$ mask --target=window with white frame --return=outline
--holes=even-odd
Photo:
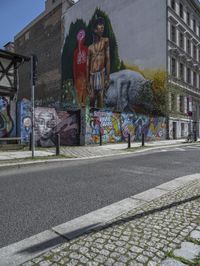
[[[179,76],[182,81],[184,81],[184,67],[183,63],[180,63],[179,66]]]
[[[193,85],[196,89],[197,87],[197,76],[196,72],[193,72]]]
[[[186,49],[188,54],[191,55],[191,43],[190,39],[187,39],[187,49]]]
[[[179,5],[179,14],[182,19],[183,19],[184,16],[183,13],[184,15],[183,10],[183,4],[181,2]]]
[[[179,43],[180,49],[181,47],[184,51],[184,35],[181,31],[179,34]]]
[[[193,19],[193,30],[196,34],[196,21],[197,20]]]
[[[175,44],[176,42],[176,27],[173,25],[171,25],[171,42],[172,40]]]
[[[171,75],[175,77],[178,75],[176,75],[177,73],[176,60],[175,58],[171,58]]]
[[[190,14],[188,10],[187,15],[187,25],[190,26],[191,25],[190,22]]]
[[[197,59],[197,48],[195,44],[193,44],[193,57],[196,61]]]
[[[187,83],[191,84],[191,69],[189,68],[187,68]]]
[[[175,6],[175,0],[171,0],[171,6],[174,11],[176,7]]]

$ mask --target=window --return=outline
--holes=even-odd
[[[176,10],[175,9],[175,0],[171,0],[171,5],[172,9]]]
[[[191,69],[189,68],[187,68],[187,83],[191,84]]]
[[[200,48],[199,50],[199,63],[200,61]]]
[[[184,131],[184,123],[181,123],[181,137],[184,137],[185,134],[184,133],[185,129]]]
[[[191,98],[187,97],[187,114],[190,110],[190,99]]]
[[[171,72],[172,76],[176,77],[176,59],[174,58],[172,58],[171,65]]]
[[[200,38],[200,27],[200,25],[198,28],[198,32],[199,32],[198,34]]]
[[[196,34],[196,21],[197,20],[193,19],[193,29]]]
[[[193,44],[193,57],[196,61],[197,59],[197,49],[195,44]]]
[[[184,97],[182,96],[180,96],[180,103],[179,101],[180,107],[180,112],[184,112]]]
[[[187,53],[190,54],[191,54],[191,43],[189,39],[187,39]]]
[[[179,70],[180,72],[179,73],[180,79],[184,81],[184,66],[181,62],[179,66]]]
[[[176,98],[175,94],[171,94],[171,110],[174,111],[175,111],[176,107]]]
[[[189,27],[190,25],[190,14],[191,13],[187,12],[187,23]]]
[[[176,28],[173,24],[171,27],[171,40],[176,43]]]
[[[184,49],[184,36],[182,32],[180,32],[179,37],[179,42],[180,48]]]
[[[179,7],[179,14],[182,19],[183,17],[183,6],[180,2]]]
[[[196,89],[197,87],[197,76],[196,72],[193,72],[193,85]]]

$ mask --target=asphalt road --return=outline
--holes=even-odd
[[[138,154],[131,154],[127,156],[121,156],[98,159],[86,160],[68,161],[64,163],[53,163],[43,166],[31,166],[20,169],[1,170],[0,175],[0,247],[16,242],[87,213],[141,192],[178,177],[190,174],[200,173],[200,146],[195,148],[186,147],[182,149],[169,148],[169,149]]]

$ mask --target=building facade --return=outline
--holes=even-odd
[[[148,132],[147,127],[151,127],[153,133],[156,127],[155,139],[159,131],[158,126],[151,121],[156,121],[155,117],[166,117],[167,134],[161,135],[170,138],[184,138],[191,132],[195,131],[199,137],[200,117],[200,5],[198,0],[114,0],[80,0],[75,4],[69,0],[47,0],[45,11],[15,37],[15,51],[27,55],[36,54],[38,58],[38,79],[36,87],[36,102],[38,106],[55,107],[61,107],[67,110],[84,110],[90,126],[92,125],[91,121],[114,121],[117,113],[121,113],[119,123],[123,124],[124,113],[128,115],[125,120],[130,121],[132,134],[136,134],[136,130]],[[21,68],[20,73],[20,98],[30,98],[30,82],[27,68]],[[148,119],[136,118],[138,114],[148,115]],[[80,129],[82,136],[87,128],[87,121],[85,129]],[[162,121],[160,132],[163,132],[164,124]],[[114,132],[115,125],[110,132]]]
[[[200,116],[200,3],[196,0],[189,1],[183,0],[168,0],[168,7],[167,11],[168,17],[168,32],[167,36],[168,46],[168,68],[169,78],[168,80],[171,91],[169,95],[169,107],[170,111],[169,118],[169,122],[170,138],[179,138],[184,137],[189,133],[195,131],[199,136]]]

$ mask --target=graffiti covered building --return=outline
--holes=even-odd
[[[68,105],[83,106],[88,105],[92,108],[108,110],[108,120],[111,112],[139,113],[156,117],[166,116],[168,138],[175,138],[186,137],[189,131],[193,130],[191,124],[196,124],[196,130],[199,135],[200,83],[200,50],[196,44],[199,43],[200,27],[192,28],[192,23],[200,25],[200,20],[196,13],[200,14],[200,5],[197,0],[184,1],[184,8],[180,18],[178,1],[162,0],[138,0],[134,1],[130,0],[103,1],[93,0],[82,0],[67,10],[63,10],[64,33],[62,55],[62,100]],[[178,27],[180,20],[186,21],[186,12],[189,8],[195,19],[188,22],[190,26]],[[192,49],[189,54],[184,44],[189,34],[195,42],[190,41]],[[181,38],[184,47],[180,47]],[[182,61],[181,53],[186,60]],[[191,35],[192,31],[195,31],[195,35]],[[187,77],[191,73],[190,78]]]

